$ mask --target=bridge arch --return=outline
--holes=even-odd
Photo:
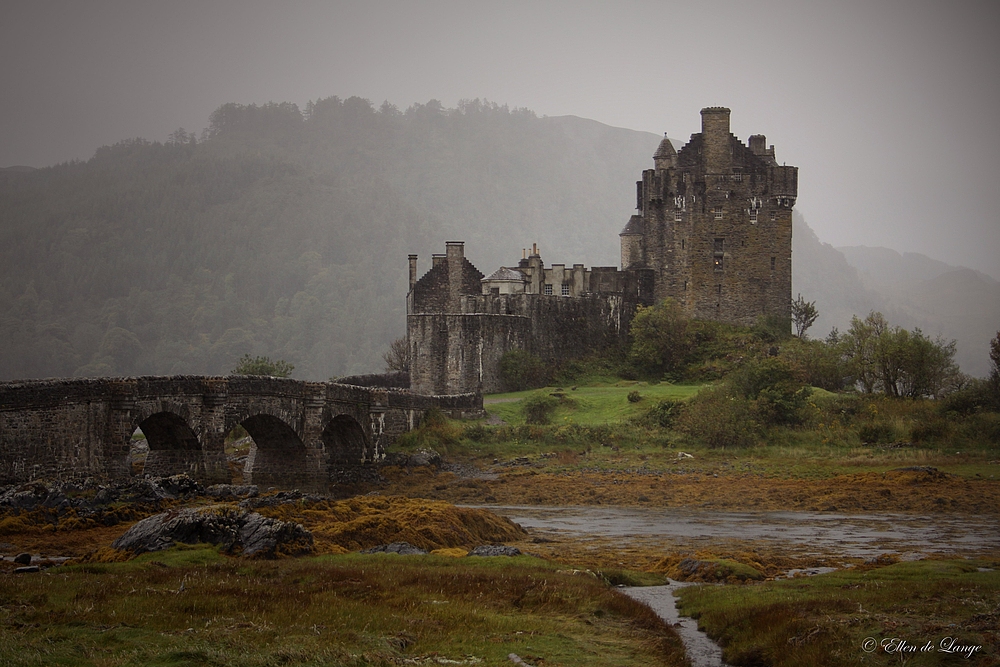
[[[243,482],[264,486],[286,487],[299,485],[309,477],[309,457],[306,445],[298,432],[287,420],[287,416],[277,411],[264,408],[237,414],[227,421],[227,433],[238,424],[243,427],[252,439],[253,443],[243,471]]]
[[[328,454],[331,465],[360,465],[371,461],[372,457],[370,441],[360,423],[351,415],[342,413],[334,416],[326,425],[321,436],[324,447]]]
[[[139,415],[133,420],[133,430],[126,435],[129,439],[136,428],[140,429],[145,437],[148,450],[143,468],[143,474],[158,476],[168,476],[181,473],[197,475],[202,466],[202,446],[196,433],[186,418],[176,412],[169,410],[149,411]]]

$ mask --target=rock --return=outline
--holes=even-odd
[[[439,453],[432,449],[421,449],[409,456],[408,465],[413,467],[426,466],[431,466],[438,467],[441,463],[441,457]]]
[[[366,554],[383,553],[392,553],[402,555],[428,555],[427,551],[405,542],[398,542],[389,544],[377,546],[370,549],[364,550],[360,553]]]
[[[228,506],[209,506],[200,508],[187,508],[165,512],[139,521],[112,544],[113,548],[137,554],[169,548],[178,542],[190,544],[207,543],[220,545],[228,552],[257,557],[273,557],[280,554],[296,555],[312,551],[313,536],[300,525],[264,517],[256,513]]]
[[[14,557],[14,563],[22,565],[29,565],[32,559],[32,555],[28,553],[21,553]]]
[[[13,569],[13,573],[15,574],[36,573],[40,571],[40,566],[24,566]]]
[[[278,554],[287,555],[301,555],[312,551],[313,537],[302,525],[266,517],[254,512],[245,515],[245,521],[239,530],[238,540],[242,545],[242,553],[246,556],[255,556],[272,557]]]
[[[500,545],[484,545],[476,547],[469,552],[467,556],[495,557],[493,556],[516,556],[521,555],[521,551],[515,547]]]
[[[212,497],[223,499],[235,499],[252,498],[257,496],[259,492],[256,485],[215,484],[210,486],[205,489],[205,495]]]

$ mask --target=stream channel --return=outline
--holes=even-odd
[[[535,534],[583,543],[594,542],[594,548],[606,549],[610,539],[622,549],[633,547],[661,548],[665,551],[708,549],[715,544],[750,543],[800,556],[869,558],[888,553],[910,560],[933,554],[968,556],[1000,549],[1000,520],[993,516],[878,514],[842,514],[823,512],[723,512],[673,508],[502,506],[482,506],[510,519]],[[670,580],[669,585],[620,589],[626,594],[645,603],[677,630],[694,667],[724,667],[721,649],[697,628],[696,620],[679,616],[674,603],[674,590],[687,584]],[[817,568],[803,572],[813,574],[833,568]]]

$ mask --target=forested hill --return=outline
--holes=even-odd
[[[327,98],[301,111],[293,104],[225,105],[215,111],[201,140],[179,130],[164,144],[134,139],[99,149],[91,160],[35,170],[0,170],[0,379],[59,376],[228,372],[243,353],[270,355],[294,363],[296,377],[313,379],[382,369],[381,356],[391,340],[403,334],[407,253],[420,253],[420,273],[429,269],[431,252],[443,252],[445,240],[465,239],[468,257],[486,272],[519,259],[522,248],[538,241],[546,261],[617,264],[618,233],[634,207],[634,181],[649,164],[660,137],[571,117],[549,118],[475,101],[450,110],[433,101],[401,112],[389,104],[377,109],[365,100]]]
[[[10,167],[0,171],[0,380],[76,375],[223,374],[244,354],[272,356],[295,364],[294,377],[315,380],[382,369],[381,354],[404,332],[408,253],[420,254],[419,273],[430,269],[430,253],[443,252],[445,240],[466,240],[466,254],[485,274],[521,258],[521,249],[537,241],[545,263],[617,265],[620,231],[634,210],[635,182],[648,167],[661,136],[616,128],[576,117],[538,118],[533,113],[475,101],[447,110],[434,101],[402,111],[386,103],[377,109],[367,100],[328,98],[299,109],[294,104],[224,105],[213,113],[201,138],[178,129],[165,144],[135,139],[99,149],[91,160],[41,169]],[[834,325],[846,330],[852,315],[879,308],[894,322],[959,339],[958,359],[966,371],[983,375],[999,302],[995,285],[968,317],[955,310],[965,285],[937,278],[934,307],[919,294],[903,298],[863,281],[841,252],[821,242],[798,216],[794,231],[793,292],[815,301],[821,313],[814,334],[822,336]]]

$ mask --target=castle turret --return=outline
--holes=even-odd
[[[643,259],[641,253],[641,243],[643,232],[642,216],[633,214],[620,234],[621,256],[621,268],[624,270],[634,266],[639,266],[643,264]]]
[[[677,154],[671,142],[665,133],[663,138],[653,156],[655,169],[658,171],[677,167]]]

